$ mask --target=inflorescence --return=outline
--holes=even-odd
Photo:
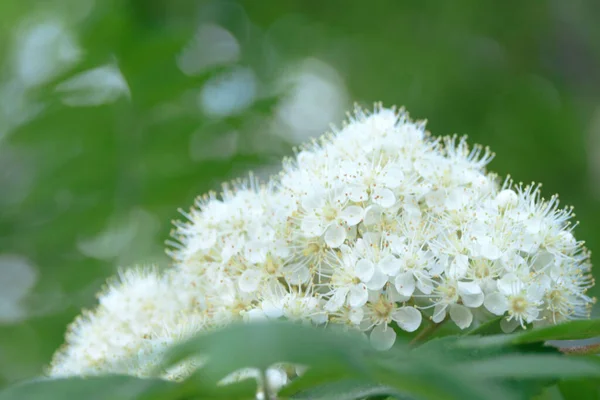
[[[594,283],[590,273],[589,253],[573,235],[572,208],[559,208],[558,198],[542,199],[539,185],[514,184],[509,178],[503,183],[485,169],[494,156],[486,147],[468,147],[465,137],[433,138],[425,130],[425,122],[412,122],[405,111],[376,106],[372,113],[357,109],[343,128],[329,133],[298,150],[295,157],[284,161],[282,173],[263,184],[253,177],[225,186],[219,197],[214,192],[198,199],[184,221],[176,223],[170,250],[175,265],[161,273],[151,268],[126,270],[99,295],[99,307],[84,313],[69,327],[65,346],[58,351],[48,373],[53,376],[80,375],[116,372],[147,376],[158,363],[161,352],[171,344],[195,333],[240,321],[283,319],[321,325],[335,322],[366,333],[375,348],[385,350],[393,346],[398,328],[411,333],[420,327],[424,317],[438,324],[447,319],[463,330],[501,315],[504,331],[535,324],[553,324],[569,319],[588,318],[593,300],[585,294]],[[199,365],[191,362],[163,373],[167,379],[181,379]],[[273,369],[269,375],[281,385],[287,379]]]

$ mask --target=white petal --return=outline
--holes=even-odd
[[[348,295],[348,302],[350,306],[354,308],[358,307],[362,307],[367,302],[368,298],[368,291],[366,285],[361,283],[356,285],[352,286]]]
[[[348,196],[351,200],[355,202],[359,202],[366,201],[368,198],[367,186],[363,185],[351,184],[353,185],[348,185],[347,190]]]
[[[480,254],[484,257],[490,260],[496,260],[502,257],[502,252],[499,247],[490,242],[490,243],[483,245],[480,246]]]
[[[501,319],[500,324],[501,330],[505,333],[512,333],[520,324],[518,320],[514,319],[508,320],[508,318],[505,318]]]
[[[397,274],[401,266],[401,262],[393,255],[389,254],[379,261],[378,265],[382,272],[386,273],[387,275],[394,276]]]
[[[226,239],[221,252],[222,262],[227,263],[229,259],[238,253],[244,245],[245,239],[239,236],[235,236]]]
[[[247,261],[254,264],[265,262],[268,249],[264,242],[255,240],[251,240],[246,243],[245,248],[244,255]]]
[[[458,304],[454,304],[450,306],[449,314],[451,318],[456,324],[460,329],[464,329],[470,326],[473,320],[473,316],[470,310],[466,307]]]
[[[520,291],[523,286],[523,284],[516,274],[509,273],[500,278],[497,282],[498,289],[502,294],[508,295],[520,292]]]
[[[404,243],[406,243],[406,237],[402,236],[393,235],[385,236],[385,240],[388,242],[391,249],[395,254],[400,255],[400,256],[409,251],[408,246]]]
[[[540,310],[533,305],[530,305],[526,310],[524,318],[527,323],[530,323],[538,319],[539,314]]]
[[[254,309],[247,311],[244,315],[244,319],[249,322],[262,321],[266,319],[267,319],[267,317],[263,310],[259,309]]]
[[[386,293],[390,301],[397,302],[405,302],[409,300],[410,300],[412,294],[408,296],[400,294],[394,285],[393,285],[386,287]]]
[[[268,301],[270,300],[264,300],[261,305],[261,308],[267,317],[270,318],[275,319],[280,317],[283,316],[283,304],[278,302]]]
[[[439,213],[445,211],[445,205],[444,203],[446,199],[446,194],[444,190],[432,190],[425,195],[425,199],[427,204],[434,212]]]
[[[385,168],[383,172],[383,175],[380,181],[383,185],[389,188],[396,188],[401,185],[404,180],[404,174],[401,167],[397,165],[391,164]]]
[[[546,291],[546,287],[542,284],[534,283],[527,288],[527,299],[534,302],[539,301],[544,297]]]
[[[364,213],[363,208],[358,206],[347,206],[342,212],[340,216],[349,226],[353,226],[358,224],[362,220]]]
[[[370,280],[366,283],[368,289],[373,290],[380,290],[384,287],[388,280],[388,279],[387,275],[382,272],[377,268],[376,268],[373,275]]]
[[[496,292],[489,294],[485,297],[484,306],[491,312],[496,315],[503,315],[507,311],[508,307],[507,300],[505,296],[499,292]]]
[[[370,260],[366,259],[360,259],[355,265],[355,272],[356,276],[364,282],[368,282],[373,276],[375,269],[374,264]]]
[[[482,293],[482,291],[480,287],[477,283],[473,282],[458,282],[458,290],[460,295],[475,295],[481,293]]]
[[[463,278],[466,274],[468,269],[468,265],[469,259],[466,255],[460,254],[454,256],[454,258],[449,267],[449,271],[448,272],[449,276],[455,279],[459,279]]]
[[[459,187],[448,191],[447,196],[444,203],[448,210],[458,210],[464,207],[464,206],[469,200],[469,192],[463,187]]]
[[[381,240],[381,234],[377,232],[364,232],[362,235],[362,239],[364,242],[365,249],[374,245],[377,246],[380,244]]]
[[[320,187],[312,189],[314,190],[302,199],[302,207],[306,210],[311,210],[318,209],[323,207],[325,203],[325,189]]]
[[[498,207],[498,208],[502,209],[510,207],[513,207],[517,205],[519,199],[517,193],[509,189],[505,189],[500,192],[496,197],[495,201]]]
[[[434,308],[432,319],[433,322],[438,323],[442,322],[445,318],[446,317],[446,313],[447,305],[443,304],[437,304]]]
[[[278,368],[269,368],[266,372],[267,385],[271,391],[275,393],[280,390],[283,386],[287,384],[288,380],[288,377],[286,372]]]
[[[285,271],[285,276],[287,280],[290,284],[297,285],[306,283],[310,278],[310,270],[305,266],[293,265]]]
[[[372,205],[368,207],[367,207],[365,211],[364,219],[363,223],[365,224],[363,225],[369,226],[377,224],[382,220],[382,208],[377,205]]]
[[[313,214],[307,214],[302,220],[301,225],[301,229],[304,234],[309,237],[320,236],[323,232],[324,227],[321,218]]]
[[[390,189],[384,188],[375,188],[372,193],[371,199],[374,203],[379,205],[384,208],[388,208],[393,206],[396,202],[396,198],[394,194]]]
[[[433,290],[433,286],[431,282],[428,280],[424,279],[420,279],[416,281],[417,288],[423,293],[426,294],[431,294]]]
[[[370,341],[373,347],[377,350],[383,351],[390,349],[393,345],[396,338],[396,334],[394,330],[390,327],[385,324],[380,324],[373,328],[370,334]]]
[[[348,313],[348,317],[351,322],[356,325],[359,325],[362,321],[364,317],[364,312],[362,308],[352,308]]]
[[[476,294],[470,295],[462,295],[461,298],[464,305],[471,308],[476,308],[482,305],[484,301],[484,292]]]
[[[414,293],[415,287],[415,282],[413,274],[410,272],[400,273],[394,280],[395,287],[398,293],[404,296],[410,296]]]
[[[325,324],[328,320],[328,314],[324,312],[319,312],[312,314],[311,317],[310,316],[312,323],[316,325],[320,325]]]
[[[241,291],[247,293],[255,291],[258,287],[261,280],[262,275],[259,271],[253,270],[245,270],[239,278],[238,285]]]
[[[344,227],[337,224],[331,224],[325,233],[324,239],[327,245],[332,248],[336,248],[343,244],[343,243],[346,238],[346,231]]]
[[[408,307],[402,307],[396,310],[392,314],[392,319],[397,322],[401,329],[408,332],[412,332],[418,329],[422,321],[422,315],[420,311],[413,307],[406,306]]]
[[[346,297],[349,291],[349,289],[345,287],[341,287],[336,289],[334,293],[331,297],[327,302],[324,307],[326,311],[333,312],[337,311],[342,308],[346,300]]]

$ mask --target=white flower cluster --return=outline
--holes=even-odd
[[[376,106],[373,113],[357,110],[344,127],[298,150],[296,158],[285,161],[281,174],[262,186],[254,178],[225,187],[220,197],[212,193],[197,200],[195,208],[185,215],[188,221],[176,223],[171,252],[175,265],[162,274],[126,272],[122,283],[111,287],[100,296],[100,307],[76,321],[67,336],[67,344],[56,356],[50,374],[58,375],[118,371],[144,375],[152,363],[153,350],[198,330],[222,326],[237,320],[284,319],[320,325],[330,323],[344,324],[367,333],[374,347],[385,350],[394,344],[397,329],[412,332],[419,328],[424,317],[438,323],[448,319],[463,329],[501,315],[505,330],[533,323],[557,323],[567,319],[588,317],[593,300],[584,293],[593,285],[588,252],[572,233],[572,209],[559,209],[557,197],[541,199],[539,186],[514,185],[509,179],[501,186],[495,176],[484,169],[493,156],[488,149],[468,147],[464,137],[430,138],[423,122],[412,122],[404,111]],[[186,372],[172,371],[166,375],[174,379]]]

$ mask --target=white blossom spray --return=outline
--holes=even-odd
[[[357,108],[342,129],[335,130],[299,149],[295,157],[284,161],[282,173],[262,185],[254,177],[225,186],[219,197],[214,192],[199,198],[183,222],[176,223],[169,252],[175,262],[162,274],[153,269],[129,270],[100,294],[98,308],[79,317],[69,329],[65,346],[58,351],[48,372],[53,376],[82,375],[117,371],[146,377],[159,361],[157,355],[170,344],[199,331],[219,327],[237,320],[284,319],[319,325],[335,322],[366,333],[375,348],[385,350],[394,344],[398,329],[415,332],[426,317],[436,323],[449,320],[463,330],[500,315],[505,331],[534,324],[555,324],[568,319],[588,318],[593,300],[585,294],[594,283],[590,273],[589,251],[573,236],[572,208],[559,208],[558,198],[542,199],[539,186],[502,182],[485,168],[494,156],[487,147],[468,147],[465,137],[434,138],[425,131],[425,122],[413,122],[405,111],[376,106],[372,113]],[[178,379],[192,372],[194,364],[163,372],[167,379]],[[274,388],[286,383],[285,373],[270,372]]]

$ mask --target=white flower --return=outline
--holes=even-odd
[[[484,303],[486,308],[491,312],[497,315],[502,315],[508,311],[508,319],[515,319],[522,327],[526,323],[530,323],[538,319],[540,308],[545,291],[544,286],[536,282],[532,282],[527,284],[522,281],[513,273],[509,273],[498,280],[498,291],[487,295]]]
[[[360,206],[352,205],[347,205],[348,201],[346,196],[340,189],[334,190],[329,190],[323,189],[313,193],[310,197],[305,198],[302,205],[306,213],[302,218],[301,229],[306,236],[311,237],[324,235],[324,239],[328,246],[335,248],[340,246],[346,238],[347,234],[347,227],[351,227],[356,225],[362,220],[364,211]]]
[[[484,295],[482,290],[478,284],[474,282],[463,282],[450,278],[441,281],[435,289],[432,295],[432,299],[435,305],[432,318],[434,322],[438,323],[444,320],[449,309],[450,318],[455,322],[458,327],[464,329],[471,325],[473,318],[471,308],[476,308],[482,305],[484,301]]]
[[[422,319],[422,315],[416,308],[409,306],[398,306],[389,294],[379,296],[368,303],[365,310],[362,330],[368,330],[372,328],[370,335],[370,341],[376,349],[383,350],[387,350],[394,344],[396,337],[396,332],[388,325],[393,322],[397,323],[400,328],[408,332],[413,332],[420,326]]]
[[[378,105],[372,113],[357,108],[344,127],[300,148],[295,157],[284,161],[282,172],[263,185],[254,178],[224,186],[222,195],[203,195],[185,215],[186,221],[176,223],[169,251],[175,264],[161,275],[157,270],[124,272],[119,283],[112,282],[100,295],[98,308],[79,317],[67,332],[66,344],[55,356],[49,373],[54,376],[111,372],[147,376],[166,346],[201,330],[214,329],[236,321],[283,319],[318,325],[337,323],[366,332],[375,348],[383,350],[393,347],[398,329],[414,333],[426,315],[436,324],[448,320],[462,330],[490,319],[491,314],[503,316],[501,327],[507,331],[530,324],[558,323],[567,319],[588,318],[593,300],[585,292],[593,286],[589,253],[575,237],[571,208],[559,209],[557,196],[544,200],[537,185],[523,186],[508,180],[501,185],[485,168],[494,155],[479,145],[469,149],[465,138],[451,137],[436,139],[425,132],[425,122],[412,122],[404,110],[385,109]],[[162,374],[166,379],[184,379],[198,367],[198,363],[183,363]],[[275,389],[288,381],[280,369],[266,372]]]
[[[403,184],[405,178],[402,167],[390,160],[383,166],[381,160],[371,161],[363,157],[356,160],[350,160],[343,162],[340,173],[342,181],[347,184],[346,189],[350,200],[357,202],[362,202],[371,199],[373,203],[385,208],[393,206],[396,201],[396,197],[393,190]]]

